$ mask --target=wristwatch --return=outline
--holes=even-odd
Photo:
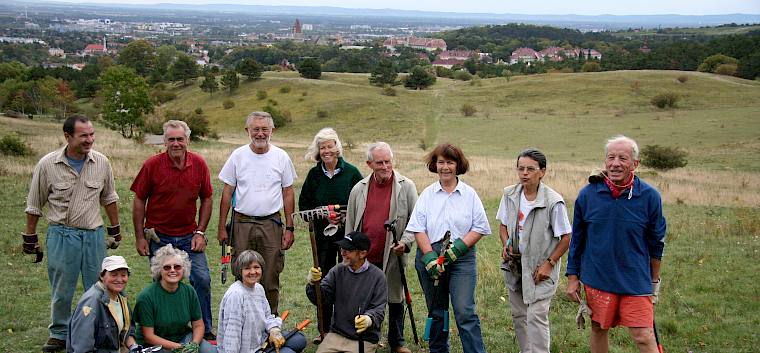
[[[289,231],[294,232],[295,228],[294,226],[287,226],[285,227],[286,231]]]
[[[557,262],[555,261],[550,257],[547,260],[553,267],[556,266]]]
[[[204,232],[200,230],[196,230],[192,233],[195,235],[201,235],[204,239],[207,245],[208,243],[208,239]]]

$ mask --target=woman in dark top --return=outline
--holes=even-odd
[[[329,205],[346,205],[353,186],[363,178],[357,168],[344,160],[342,146],[337,134],[332,128],[324,128],[317,133],[307,151],[305,159],[316,161],[316,165],[310,170],[304,182],[299,198],[299,210],[303,211]],[[334,242],[342,238],[345,231],[338,218],[330,220],[324,219],[318,219],[314,221],[314,230],[316,238],[319,265],[323,273],[327,273],[339,260],[340,253],[339,248]],[[332,314],[332,305],[323,305],[323,315],[325,327],[329,327]],[[325,234],[325,228],[331,224],[339,226],[333,236]],[[319,341],[317,336],[315,343]]]

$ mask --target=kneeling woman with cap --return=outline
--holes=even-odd
[[[134,327],[127,299],[123,293],[129,278],[129,268],[124,258],[120,256],[110,256],[103,259],[99,280],[84,293],[79,302],[69,324],[67,343],[67,352],[110,352],[117,353],[123,348],[127,348],[132,352],[137,352],[141,347],[136,344]]]

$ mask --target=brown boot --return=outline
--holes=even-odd
[[[66,341],[54,338],[50,337],[52,338],[49,338],[45,345],[42,346],[42,350],[43,352],[47,352],[49,353],[62,351],[66,349]]]
[[[395,353],[412,353],[412,351],[408,348],[404,346],[399,346],[391,349],[392,352]]]

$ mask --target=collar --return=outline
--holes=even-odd
[[[169,167],[170,168],[175,168],[174,164],[168,154],[168,151],[164,151],[166,152],[163,152],[163,161],[164,165]],[[193,164],[191,156],[191,152],[188,150],[186,150],[185,163],[184,168],[187,168],[192,166]]]
[[[56,156],[54,163],[64,163],[68,165],[68,162],[65,153],[67,145],[58,150],[59,153]],[[85,161],[90,162],[94,162],[94,158],[92,155],[92,153],[88,153],[85,158]]]
[[[464,193],[463,192],[463,184],[462,179],[461,181],[457,175],[457,183],[452,193],[457,192],[460,194]],[[440,181],[438,181],[434,183],[434,190],[436,193],[439,192],[445,192],[445,191],[440,183]]]
[[[633,188],[632,197],[639,197],[642,192],[642,182],[638,176],[634,174],[634,178],[632,186]],[[612,193],[609,188],[605,182],[594,183],[589,185],[595,185],[597,193],[606,193],[612,195]],[[626,199],[630,198],[628,191],[623,191],[619,199],[627,198]],[[628,190],[628,188],[625,189]]]
[[[365,259],[364,263],[358,270],[354,271],[351,267],[350,265],[346,265],[347,269],[352,273],[358,274],[367,271],[369,268],[369,261],[368,261]]]
[[[342,158],[343,157],[338,157],[338,159],[334,172],[332,176],[333,177],[337,175],[343,170],[344,166],[344,162]],[[324,174],[329,177],[328,171],[327,170],[323,161],[319,160],[318,164],[321,168]]]

